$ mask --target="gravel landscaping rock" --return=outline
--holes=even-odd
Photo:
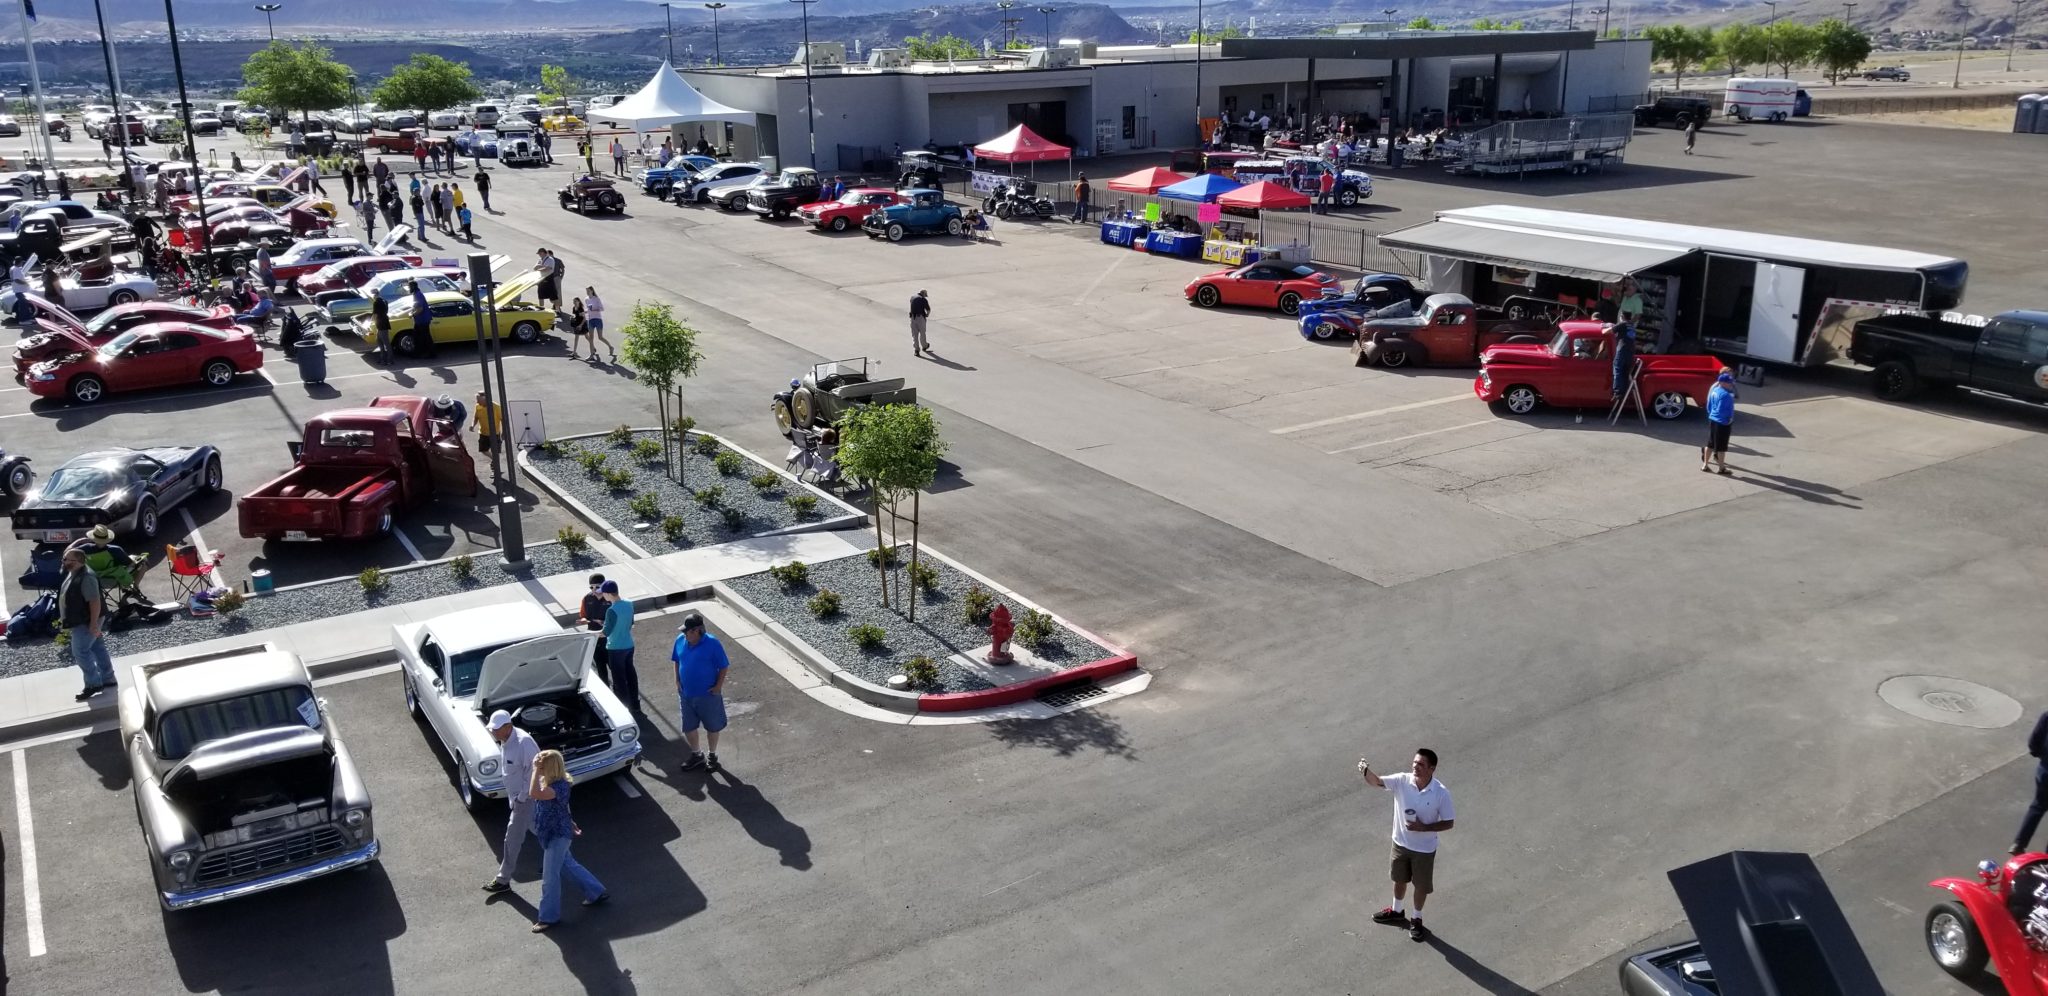
[[[643,439],[660,441],[658,432],[635,432],[630,442],[614,442],[604,435],[563,441],[568,451],[556,457],[539,448],[529,454],[530,467],[559,491],[572,497],[652,555],[758,536],[838,513],[824,503],[802,518],[783,501],[789,494],[811,494],[776,473],[776,484],[763,491],[748,482],[752,476],[775,473],[772,468],[743,456],[740,472],[728,476],[717,469],[714,458],[701,455],[686,445],[682,464],[685,486],[665,476],[665,460],[642,461],[631,454],[633,443]],[[637,529],[646,520],[630,508],[630,502],[642,493],[656,496],[662,516],[681,516],[682,533],[670,541],[657,520]],[[631,470],[634,479],[628,489],[616,490],[577,461],[579,452],[603,453],[609,467]],[[693,493],[715,486],[720,488],[719,508],[702,506]],[[727,526],[720,508],[735,509],[743,516],[737,529]],[[691,433],[690,442],[707,437]]]
[[[250,594],[244,607],[233,614],[194,619],[181,607],[168,622],[108,632],[105,640],[112,656],[173,647],[376,608],[570,572],[601,569],[606,561],[592,551],[574,557],[554,543],[528,546],[529,569],[506,572],[493,550],[475,557],[473,575],[461,580],[446,562],[387,573],[383,593],[367,597],[355,576],[282,590],[261,598]],[[37,639],[26,643],[0,642],[0,677],[11,677],[61,667],[75,667],[68,650],[49,639]]]
[[[809,565],[808,583],[788,588],[765,572],[727,580],[726,585],[835,664],[876,685],[884,685],[890,676],[900,673],[902,662],[922,654],[940,663],[939,687],[924,691],[950,692],[980,690],[992,687],[983,677],[960,668],[948,658],[990,643],[987,632],[965,620],[962,598],[978,582],[941,561],[920,558],[938,570],[939,584],[935,591],[919,592],[918,619],[913,625],[903,609],[880,605],[878,573],[863,556]],[[1110,656],[1112,651],[1056,623],[1054,633],[1032,652],[1040,658],[1063,668]],[[887,633],[883,648],[864,652],[846,632],[861,622],[881,626]],[[805,604],[820,589],[829,589],[841,595],[841,611],[822,621],[811,614]],[[899,581],[907,593],[911,587],[904,569],[892,571],[892,600]],[[997,593],[997,601],[1009,604],[1014,619],[1025,609]],[[907,547],[900,556],[907,561]]]

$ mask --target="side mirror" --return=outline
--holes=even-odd
[[[438,691],[444,689],[444,685],[443,680],[437,677],[432,680],[432,686]]]

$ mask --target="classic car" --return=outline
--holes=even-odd
[[[498,156],[501,144],[501,136],[498,131],[488,128],[476,128],[457,134],[454,139],[455,149],[460,155],[473,158]]]
[[[170,301],[154,300],[127,303],[106,309],[88,321],[81,322],[67,308],[37,320],[36,331],[25,335],[14,346],[14,360],[17,379],[23,379],[29,366],[76,348],[78,337],[94,348],[131,329],[161,322],[182,322],[226,330],[236,327],[233,308],[224,304],[206,308]]]
[[[461,124],[461,112],[451,109],[430,112],[427,116],[427,125],[430,129],[451,130],[458,128]]]
[[[506,796],[501,748],[485,727],[486,716],[501,708],[543,748],[561,751],[571,775],[580,780],[622,770],[641,754],[640,731],[625,703],[590,673],[593,645],[600,635],[586,630],[563,630],[546,609],[523,598],[466,610],[392,628],[407,710],[424,717],[441,750],[452,760],[458,797],[466,808],[475,809],[486,799]]]
[[[1184,288],[1184,296],[1199,307],[1210,308],[1225,305],[1276,309],[1289,316],[1294,316],[1303,300],[1319,298],[1325,289],[1337,287],[1336,279],[1307,265],[1290,263],[1275,259],[1265,259],[1233,269],[1215,272],[1193,279]]]
[[[390,134],[370,134],[363,139],[363,145],[366,151],[409,155],[413,154],[422,141],[422,131],[415,127],[407,127]],[[458,135],[458,144],[462,141]]]
[[[339,260],[298,278],[295,287],[300,296],[308,301],[319,302],[331,295],[355,292],[376,275],[396,270],[414,269],[422,265],[422,256],[383,254],[379,255],[361,255]]]
[[[607,211],[622,214],[625,210],[625,198],[614,186],[610,179],[593,174],[586,174],[575,178],[558,189],[558,202],[563,209],[586,213],[591,210]]]
[[[82,279],[67,273],[59,279],[63,306],[75,313],[90,312],[116,305],[154,298],[158,293],[157,283],[145,274],[118,270],[108,277]],[[12,313],[15,291],[10,287],[0,291],[0,313]]]
[[[882,207],[869,214],[862,222],[862,230],[872,238],[886,238],[892,242],[899,242],[908,235],[944,233],[957,236],[966,233],[966,223],[958,206],[948,202],[941,191],[922,189],[902,190],[903,202]]]
[[[927,150],[910,150],[902,153],[899,157],[896,189],[902,191],[940,187],[946,179],[947,167],[938,158],[937,153]]]
[[[546,164],[546,156],[539,144],[537,133],[526,127],[509,126],[499,133],[495,148],[485,145],[483,155],[488,156],[494,153],[505,167],[528,165],[538,166]]]
[[[1383,273],[1368,273],[1358,278],[1349,290],[1326,289],[1320,297],[1305,299],[1299,304],[1297,312],[1300,330],[1304,338],[1330,339],[1342,331],[1348,334],[1356,329],[1336,329],[1324,330],[1318,327],[1324,316],[1345,315],[1356,318],[1370,312],[1404,303],[1419,309],[1427,295],[1413,286],[1409,279],[1399,274]]]
[[[239,534],[268,542],[370,539],[391,534],[398,514],[438,495],[473,497],[477,489],[474,459],[464,445],[456,425],[435,418],[430,398],[408,395],[375,397],[369,406],[324,412],[307,421],[292,466],[281,475],[244,492],[235,503]]]
[[[1503,317],[1501,309],[1479,308],[1462,294],[1438,294],[1428,297],[1420,313],[1402,317],[1369,316],[1358,320],[1352,328],[1354,365],[1362,367],[1377,363],[1389,367],[1428,365],[1445,366],[1473,366],[1488,348],[1503,343],[1541,344],[1552,339],[1558,323],[1541,310],[1518,317]],[[1339,315],[1331,320],[1345,322]]]
[[[650,166],[640,171],[637,180],[643,192],[665,199],[677,181],[693,178],[702,171],[716,165],[718,161],[714,157],[689,154],[674,157],[667,166]]]
[[[324,237],[298,241],[283,252],[272,255],[272,271],[279,285],[288,285],[300,278],[311,274],[336,261],[364,255],[370,250],[359,238]]]
[[[788,389],[775,394],[771,402],[772,414],[782,435],[789,438],[797,428],[808,430],[834,425],[843,413],[855,407],[870,404],[916,404],[916,389],[905,387],[904,378],[870,379],[866,356],[816,364],[801,377],[791,381]]]
[[[29,391],[39,397],[66,397],[77,403],[95,403],[107,394],[195,382],[218,388],[230,385],[236,375],[261,369],[263,353],[254,336],[241,329],[223,330],[182,323],[162,323],[128,331],[94,350],[80,338],[72,351],[30,367],[26,381]]]
[[[1930,887],[1947,891],[1951,899],[1935,904],[1925,917],[1923,935],[1930,955],[1947,974],[1982,990],[1986,965],[1993,966],[2005,992],[2011,994],[2048,992],[2048,854],[2027,851],[2000,862],[1988,859],[1979,862],[1975,878],[1945,877],[1929,882]]]
[[[566,105],[554,105],[543,110],[539,126],[551,132],[572,132],[584,130],[584,121]]]
[[[727,212],[744,210],[749,196],[756,190],[764,189],[775,183],[775,174],[764,172],[742,181],[726,185],[719,185],[711,192],[711,201]]]
[[[528,270],[497,287],[493,298],[500,333],[504,338],[521,345],[532,345],[555,326],[556,312],[523,297],[539,285],[539,273]],[[474,343],[476,335],[474,319],[475,308],[466,292],[430,292],[425,296],[432,317],[430,328],[434,344]],[[421,349],[409,290],[395,298],[390,309],[390,334],[393,348],[402,353],[413,354]],[[375,328],[369,313],[356,316],[352,327],[369,342],[375,342]]]
[[[789,218],[798,208],[818,201],[822,191],[822,181],[816,171],[802,167],[788,167],[772,180],[756,184],[746,190],[744,204],[747,209],[768,219],[779,220]]]
[[[44,200],[16,203],[0,213],[0,223],[12,230],[22,219],[39,212],[49,210],[61,211],[66,216],[66,229],[74,235],[91,230],[106,230],[120,235],[129,232],[132,223],[120,215],[96,210],[77,200]]]
[[[156,537],[161,518],[192,497],[219,492],[223,480],[220,454],[212,445],[183,447],[113,448],[84,453],[66,462],[50,473],[41,486],[23,497],[12,518],[15,538],[59,546],[83,537],[93,527],[106,524],[119,536],[135,536],[145,540]]]
[[[757,163],[745,162],[741,163],[722,163],[706,168],[687,180],[679,178],[673,184],[671,198],[677,204],[695,203],[706,204],[726,196],[746,185],[765,172],[764,167]]]
[[[417,130],[419,123],[418,117],[414,112],[403,110],[380,110],[373,113],[372,120],[374,127],[394,131]]]
[[[396,311],[400,309],[400,302],[410,298],[410,283],[417,280],[428,294],[443,292],[467,296],[467,278],[460,268],[415,267],[383,271],[369,276],[359,287],[325,291],[316,300],[312,318],[327,326],[330,333],[339,331],[338,327],[371,312],[371,298],[383,298]],[[510,257],[493,257],[494,266]]]
[[[286,651],[260,650],[139,665],[120,683],[117,711],[139,819],[160,903],[171,910],[210,904],[312,879],[373,861],[379,853],[368,790],[300,658]]]
[[[1620,991],[1627,996],[1750,996],[1754,994],[1872,996],[1886,992],[1833,894],[1810,856],[1801,853],[1732,851],[1666,873],[1697,938],[1643,952],[1623,959],[1618,967]]]
[[[1607,408],[1613,401],[1613,334],[1603,323],[1588,320],[1563,322],[1549,343],[1513,343],[1491,346],[1480,354],[1481,371],[1474,383],[1474,392],[1497,411],[1516,416],[1529,416],[1540,406]],[[1702,405],[1723,364],[1715,356],[1642,354],[1636,360],[1642,367],[1637,386],[1649,412],[1666,421],[1684,416],[1689,404]]]
[[[1912,74],[1902,66],[1887,66],[1864,71],[1861,75],[1864,80],[1871,81],[1887,80],[1902,82],[1910,81]]]
[[[851,189],[835,200],[807,204],[798,209],[799,216],[808,223],[820,229],[842,232],[861,225],[868,215],[884,207],[905,203],[905,198],[897,192],[889,189],[865,187]]]
[[[1366,172],[1352,168],[1335,166],[1316,156],[1296,156],[1283,159],[1247,160],[1237,163],[1233,170],[1233,178],[1243,184],[1268,181],[1287,186],[1315,196],[1320,190],[1320,178],[1326,171],[1335,175],[1332,193],[1339,206],[1351,207],[1372,195],[1372,179]]]

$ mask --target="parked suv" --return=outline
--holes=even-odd
[[[1889,66],[1865,71],[1862,75],[1863,79],[1871,81],[1884,80],[1900,81],[1901,82],[1910,81],[1910,74],[1905,68],[1897,66]]]
[[[1637,105],[1633,110],[1634,122],[1637,127],[1649,127],[1666,124],[1683,129],[1697,119],[1703,126],[1712,121],[1712,102],[1704,97],[1662,96],[1649,103]]]

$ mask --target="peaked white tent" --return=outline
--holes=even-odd
[[[590,121],[616,125],[635,132],[653,131],[688,122],[724,122],[753,125],[757,119],[755,113],[731,108],[707,97],[692,87],[665,61],[652,79],[635,94],[609,107],[589,111],[587,117]]]

